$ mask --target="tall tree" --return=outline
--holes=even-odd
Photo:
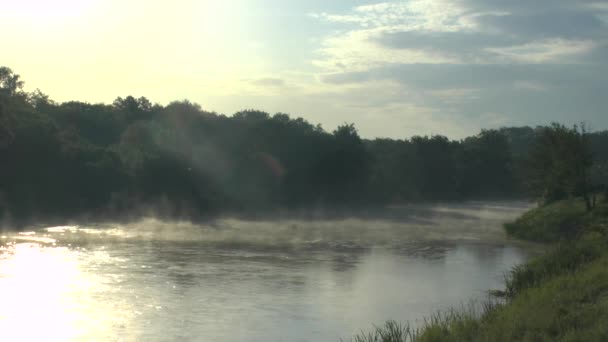
[[[548,127],[540,128],[528,159],[528,186],[532,194],[540,198],[545,204],[571,196],[583,196],[588,210],[593,208],[591,180],[591,169],[593,161],[589,146],[589,136],[584,125],[569,128],[560,124],[554,123]]]
[[[0,148],[6,147],[13,141],[15,133],[13,110],[11,107],[13,107],[16,100],[22,100],[23,91],[22,90],[24,84],[19,75],[14,73],[10,68],[6,67],[0,66]]]
[[[460,148],[459,144],[450,140],[444,136],[437,135],[430,137],[413,137],[412,142],[416,148],[416,157],[419,164],[420,171],[419,171],[421,187],[420,193],[427,199],[451,199],[458,198],[459,178],[458,166],[456,162],[457,155],[456,151]]]
[[[462,144],[462,154],[459,159],[461,163],[461,193],[473,197],[481,197],[488,196],[495,197],[511,193],[513,186],[512,157],[509,144],[507,138],[502,132],[495,130],[483,130],[480,134],[465,139]]]
[[[24,82],[20,79],[20,75],[14,73],[10,68],[6,67],[0,67],[0,94],[9,96],[13,96],[19,94],[22,90]]]

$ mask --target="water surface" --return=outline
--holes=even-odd
[[[204,225],[144,220],[135,224],[49,227],[22,233],[5,233],[0,242],[0,340],[19,341],[334,341],[390,319],[414,322],[439,310],[461,305],[474,298],[485,298],[487,290],[501,288],[504,274],[527,257],[527,251],[506,240],[501,225],[519,215],[528,206],[520,203],[495,202],[391,208],[390,215],[360,215],[356,218],[255,220],[223,219]]]

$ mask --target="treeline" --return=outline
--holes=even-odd
[[[444,136],[414,137],[408,140],[362,140],[353,124],[344,124],[331,133],[300,118],[294,119],[283,113],[272,115],[261,111],[247,110],[228,116],[206,111],[186,100],[173,102],[165,106],[152,104],[147,98],[119,97],[111,104],[92,104],[81,102],[55,103],[38,90],[31,93],[24,92],[20,77],[4,66],[0,70],[0,213],[5,219],[17,221],[29,218],[77,217],[81,215],[120,215],[152,209],[161,215],[195,218],[224,211],[253,211],[277,208],[350,207],[412,201],[525,197],[525,161],[532,145],[542,128],[503,128],[499,130],[485,130],[475,136],[453,142]],[[608,132],[589,134],[597,165],[608,162]]]

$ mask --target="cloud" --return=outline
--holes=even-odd
[[[393,28],[398,27],[403,30],[415,30],[454,31],[464,28],[471,24],[464,21],[458,20],[465,10],[447,0],[411,0],[413,1],[389,2],[385,2],[359,6],[352,9],[350,13],[342,14],[331,14],[325,13],[313,14],[313,17],[323,19],[330,22],[337,23],[357,24],[365,28],[376,28],[380,27]]]
[[[258,78],[260,79],[246,80],[247,81],[253,85],[263,87],[282,87],[286,85],[285,81],[283,79],[277,78]]]
[[[595,48],[596,44],[591,40],[575,40],[553,39],[539,41],[534,41],[520,45],[497,48],[485,48],[485,51],[490,52],[508,59],[515,62],[538,63],[550,62],[573,63],[577,61],[577,56],[586,54]]]
[[[513,87],[518,90],[535,91],[541,92],[550,90],[549,89],[549,85],[537,81],[519,80],[515,80],[513,83]]]
[[[608,87],[605,77],[608,73],[608,7],[597,1],[538,0],[458,0],[454,1],[432,0],[386,2],[355,7],[344,13],[320,13],[316,18],[336,25],[339,29],[323,39],[313,64],[318,68],[317,80],[327,87],[358,87],[362,89],[380,83],[399,84],[389,89],[400,93],[396,102],[405,107],[409,104],[426,109],[420,113],[438,119],[438,113],[444,113],[443,122],[458,120],[449,131],[456,132],[455,126],[476,127],[476,119],[490,126],[500,124],[538,124],[558,120],[566,123],[586,120],[597,126],[608,126],[607,99],[599,90]],[[382,109],[396,108],[395,101]]]
[[[436,89],[434,90],[461,88],[468,89],[483,89],[491,87],[510,87],[516,82],[524,81],[550,84],[554,87],[570,87],[581,85],[597,86],[608,83],[604,76],[608,73],[608,65],[601,66],[580,64],[444,64],[392,64],[365,71],[336,73],[321,75],[320,80],[329,84],[342,85],[383,80],[391,80],[420,89]]]
[[[322,51],[331,51],[340,45],[335,43],[346,42],[345,37],[349,36],[351,43],[354,36],[359,38],[356,42],[360,45],[375,46],[375,51],[386,55],[400,56],[396,51],[409,51],[408,55],[402,55],[401,63],[421,62],[420,59],[406,58],[413,55],[426,58],[425,62],[457,62],[504,63],[506,57],[514,62],[524,62],[569,61],[571,56],[589,54],[592,50],[605,42],[607,26],[592,15],[575,15],[552,18],[528,16],[525,20],[500,12],[469,15],[463,21],[474,23],[457,30],[436,31],[423,29],[402,29],[398,26],[357,30],[342,36],[343,41],[335,37],[326,41],[326,46]],[[554,23],[552,25],[543,25],[543,20]],[[345,48],[341,48],[342,55],[348,54]],[[392,52],[387,52],[385,48],[391,48]],[[337,53],[332,57],[341,57]],[[349,47],[357,47],[352,43]]]
[[[384,63],[460,63],[549,62],[571,62],[574,55],[583,55],[591,53],[593,49],[605,43],[608,38],[606,34],[608,27],[597,13],[598,3],[581,1],[577,7],[566,1],[541,1],[545,6],[516,0],[507,2],[494,0],[485,1],[463,0],[459,1],[429,0],[387,2],[359,6],[344,14],[317,13],[316,18],[335,23],[349,24],[347,28],[325,38],[318,52],[320,57],[313,62],[316,66],[335,70],[337,65],[345,69],[363,70]]]
[[[315,18],[336,24],[347,24],[347,28],[322,39],[321,47],[317,52],[319,57],[313,61],[314,65],[327,70],[365,70],[382,64],[401,63],[455,63],[460,62],[451,56],[440,51],[430,49],[410,48],[406,46],[398,48],[382,44],[383,37],[397,32],[431,32],[444,33],[465,31],[473,29],[475,24],[465,14],[465,10],[446,0],[414,0],[405,2],[386,2],[360,6],[353,8],[349,13],[341,14],[330,14],[326,13],[314,14]]]
[[[481,27],[505,34],[518,36],[527,39],[562,38],[566,39],[587,38],[591,35],[601,34],[606,25],[595,15],[594,11],[588,10],[584,7],[579,10],[553,10],[549,9],[540,13],[525,13],[519,14],[511,13],[499,16],[483,15],[476,18],[476,20]]]
[[[456,63],[458,61],[444,54],[418,49],[394,49],[377,44],[377,37],[384,32],[381,30],[356,30],[344,34],[332,36],[327,38],[323,41],[322,46],[318,51],[319,58],[314,60],[313,64],[326,71],[362,71],[386,64],[403,63],[411,64],[418,63]]]

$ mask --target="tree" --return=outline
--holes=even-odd
[[[15,135],[14,130],[14,117],[12,113],[13,111],[14,100],[22,94],[22,89],[24,84],[19,75],[14,73],[10,68],[2,66],[0,69],[0,148],[6,147],[11,144]]]
[[[415,200],[421,197],[419,180],[421,179],[419,163],[417,163],[416,145],[406,140],[376,139],[367,143],[370,152],[373,157],[373,165],[370,178],[371,187],[375,201],[390,202],[400,202],[408,200]]]
[[[12,118],[9,113],[7,100],[0,97],[0,149],[9,146],[12,142],[14,138],[14,131],[13,127]]]
[[[38,109],[45,106],[49,106],[52,102],[49,98],[49,96],[41,92],[39,88],[34,91],[29,93],[27,93],[26,98],[27,102],[34,107]]]
[[[267,120],[271,117],[270,116],[269,114],[265,112],[256,110],[246,110],[235,113],[233,116],[236,119],[251,122],[258,122],[262,121]]]
[[[419,136],[411,138],[416,150],[416,159],[418,164],[420,179],[420,193],[428,199],[452,199],[458,196],[457,190],[459,187],[459,175],[456,160],[457,153],[454,151],[459,148],[459,144],[450,140],[444,136],[422,137]]]
[[[539,129],[527,163],[528,171],[528,186],[533,195],[540,198],[542,202],[547,203],[574,196],[583,196],[588,210],[593,209],[594,203],[592,199],[591,168],[593,164],[593,159],[589,147],[589,137],[584,125],[569,128],[560,124],[554,123],[550,126]]]
[[[318,164],[315,173],[322,186],[324,199],[333,204],[340,205],[347,203],[359,203],[363,202],[369,191],[369,182],[371,171],[371,157],[357,131],[353,124],[345,124],[338,127],[330,138],[328,145],[321,151],[323,155]]]
[[[513,187],[512,156],[509,144],[507,138],[501,131],[493,130],[482,130],[482,132],[476,136],[467,138],[462,142],[462,153],[458,158],[461,164],[461,194],[474,197],[479,197],[490,196],[494,197],[510,193]]]
[[[591,170],[591,179],[593,186],[594,190],[599,191],[603,191],[605,197],[608,201],[608,163],[604,162],[598,162],[596,161],[593,166]]]
[[[2,66],[4,67],[0,67],[0,95],[14,96],[20,93],[22,89],[24,82],[20,80],[20,76],[17,74],[15,74],[10,68]]]
[[[129,123],[133,122],[137,120],[148,119],[153,110],[154,107],[148,99],[144,97],[137,98],[137,99],[132,96],[128,96],[125,98],[119,97],[113,101],[113,105],[118,111],[124,114],[126,119]]]

